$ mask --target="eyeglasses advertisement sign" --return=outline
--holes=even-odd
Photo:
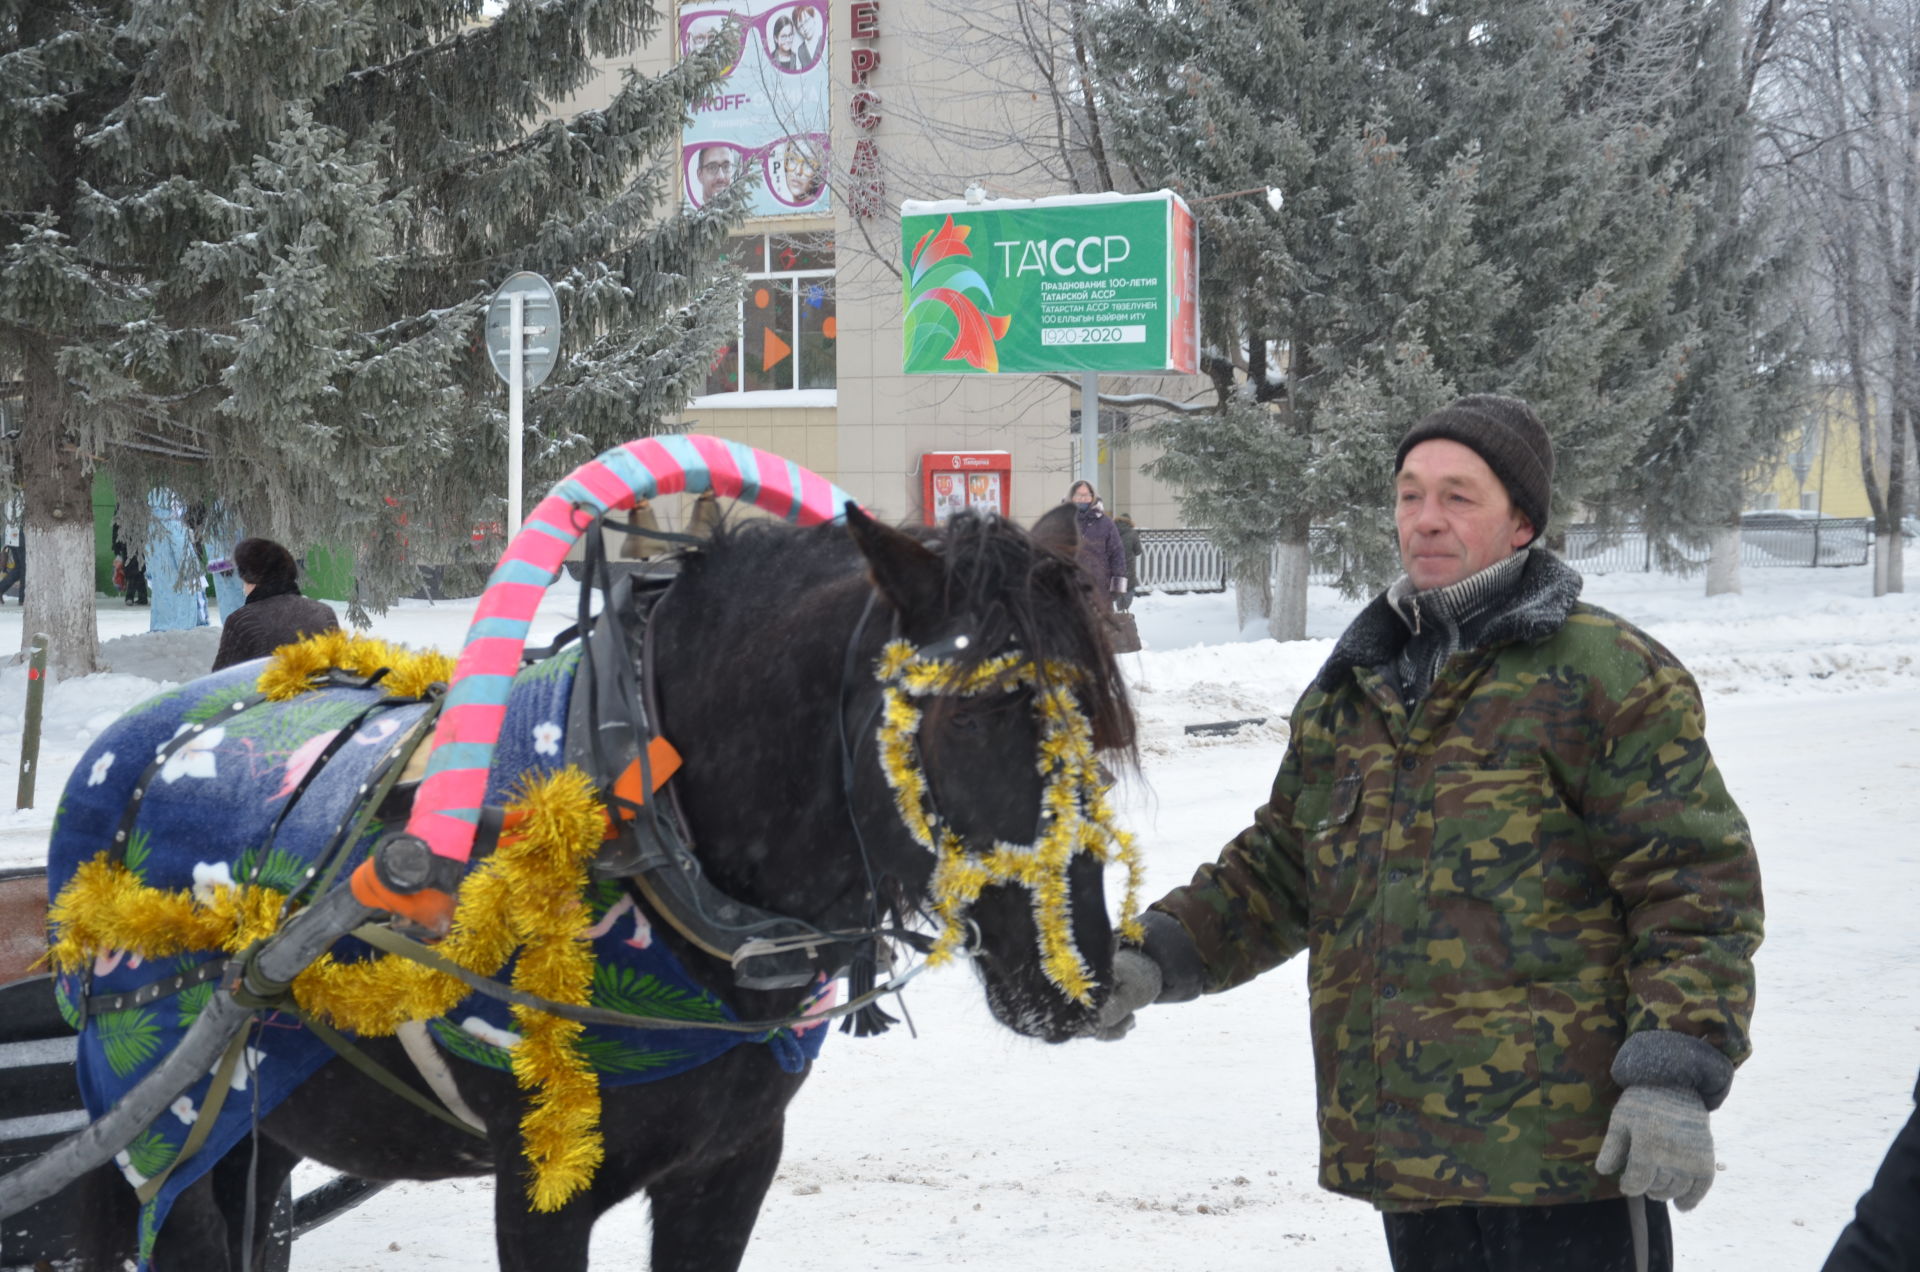
[[[1195,373],[1199,347],[1196,234],[1192,214],[1179,195],[1165,191],[1142,195],[1085,195],[1033,200],[907,202],[901,206],[905,291],[904,370],[907,374],[998,373]]]
[[[682,165],[687,201],[696,209],[750,173],[758,180],[748,214],[766,216],[818,213],[828,210],[830,79],[827,53],[829,10],[826,0],[785,0],[773,4],[737,1],[725,7],[689,6],[681,10],[678,27],[682,56],[694,56],[719,43],[726,51],[731,69],[708,97],[696,103],[692,122],[683,130]]]

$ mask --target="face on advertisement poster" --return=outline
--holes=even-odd
[[[992,473],[975,473],[968,475],[969,501],[973,506],[997,509],[999,505],[998,474]]]
[[[826,211],[830,156],[825,124],[829,111],[828,14],[824,0],[785,0],[773,5],[760,0],[742,0],[732,5],[684,9],[679,21],[682,54],[691,57],[718,47],[728,66],[725,79],[695,107],[694,121],[683,130],[683,164],[688,202],[697,208],[736,181],[751,177],[758,183],[747,210],[754,216]]]
[[[687,185],[692,205],[698,208],[750,172],[760,183],[755,206],[768,199],[775,211],[798,212],[820,203],[825,193],[828,173],[828,139],[825,134],[809,133],[776,138],[766,145],[751,149],[729,141],[701,141],[683,147]]]

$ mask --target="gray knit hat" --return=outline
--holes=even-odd
[[[1468,446],[1483,458],[1505,487],[1515,507],[1526,516],[1537,538],[1544,532],[1550,514],[1554,456],[1548,435],[1533,409],[1520,399],[1495,395],[1469,395],[1427,415],[1410,428],[1399,445],[1394,472],[1399,473],[1410,450],[1419,443],[1441,437]]]

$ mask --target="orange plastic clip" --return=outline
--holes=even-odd
[[[677,749],[663,737],[654,737],[648,744],[647,755],[652,781],[651,790],[642,790],[642,769],[639,760],[632,761],[613,783],[613,795],[636,805],[641,805],[677,772],[682,762]],[[625,809],[610,810],[604,838],[612,838],[617,832],[615,818],[628,819],[633,815]]]

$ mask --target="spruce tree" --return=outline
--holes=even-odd
[[[676,217],[678,130],[723,68],[702,56],[657,77],[627,76],[610,106],[555,119],[551,111],[590,79],[596,64],[664,35],[659,13],[645,0],[517,0],[484,21],[481,0],[319,0],[298,5],[205,5],[195,0],[0,0],[0,126],[14,159],[0,179],[8,212],[0,227],[0,367],[18,386],[13,462],[26,499],[30,579],[25,631],[49,630],[65,672],[93,669],[91,484],[97,468],[112,473],[123,510],[144,508],[146,491],[162,487],[300,551],[321,543],[353,555],[358,619],[410,586],[415,564],[444,559],[479,526],[504,522],[506,400],[481,346],[483,301],[516,268],[544,273],[560,293],[566,333],[559,367],[527,404],[527,489],[534,491],[599,449],[650,430],[696,391],[730,312],[735,280],[717,261],[740,198]]]
[[[1784,295],[1799,267],[1796,238],[1780,231],[1773,211],[1779,193],[1752,180],[1755,130],[1751,106],[1760,65],[1767,55],[1780,0],[1768,0],[1751,32],[1735,0],[1696,0],[1683,6],[1696,74],[1690,79],[1668,143],[1683,187],[1692,200],[1694,233],[1673,293],[1670,322],[1683,328],[1669,336],[1685,350],[1672,403],[1647,437],[1629,472],[1624,502],[1640,512],[1646,532],[1669,568],[1683,562],[1678,546],[1710,548],[1707,594],[1738,590],[1739,518],[1753,477],[1789,432],[1804,425],[1806,406],[1800,399],[1803,365],[1796,318]]]
[[[1217,444],[1216,426],[1177,421],[1160,427],[1171,454],[1158,471],[1199,488],[1276,491],[1264,526],[1214,527],[1230,540],[1280,542],[1274,634],[1297,636],[1304,626],[1304,550],[1309,522],[1327,526],[1349,588],[1375,587],[1393,572],[1388,483],[1398,437],[1415,417],[1457,392],[1514,392],[1534,401],[1560,449],[1555,502],[1563,509],[1613,490],[1672,396],[1679,344],[1646,336],[1666,307],[1693,227],[1662,150],[1685,58],[1668,14],[1621,0],[1438,0],[1423,6],[1383,6],[1350,0],[1174,0],[1159,6],[1112,4],[1101,10],[1096,65],[1113,150],[1142,184],[1180,188],[1201,208],[1206,316],[1223,413],[1246,401],[1278,404],[1260,426],[1290,429],[1298,445],[1242,452]],[[1281,208],[1248,198],[1208,199],[1261,185],[1279,188]],[[1261,508],[1258,498],[1194,504],[1189,514]]]
[[[1479,160],[1473,239],[1511,282],[1471,341],[1436,348],[1444,369],[1465,392],[1511,392],[1534,404],[1556,447],[1555,506],[1560,516],[1615,499],[1655,421],[1668,409],[1684,353],[1684,327],[1666,320],[1693,229],[1692,209],[1666,145],[1691,69],[1680,0],[1451,0],[1432,9],[1428,72],[1423,84],[1431,165],[1467,149]]]
[[[1270,631],[1286,640],[1304,634],[1309,527],[1317,521],[1334,527],[1328,551],[1362,565],[1347,576],[1355,588],[1380,574],[1390,538],[1386,496],[1392,452],[1381,418],[1407,420],[1445,399],[1452,389],[1429,351],[1434,336],[1453,341],[1505,284],[1469,240],[1475,181],[1471,156],[1424,170],[1411,159],[1405,123],[1418,96],[1420,67],[1401,58],[1425,19],[1410,9],[1350,0],[1226,1],[1175,0],[1166,6],[1113,5],[1099,15],[1096,65],[1113,149],[1144,185],[1171,185],[1193,202],[1202,232],[1202,306],[1220,415],[1175,417],[1153,430],[1167,452],[1153,470],[1187,489],[1186,516],[1212,528],[1240,574],[1263,569],[1270,548],[1277,560]]]

